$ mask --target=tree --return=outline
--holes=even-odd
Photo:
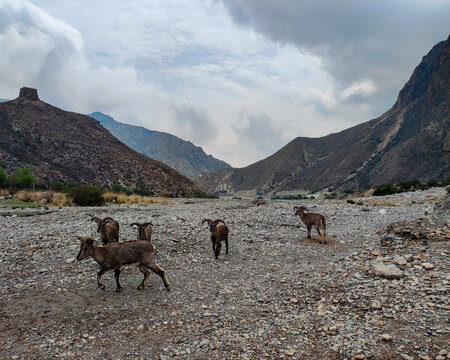
[[[35,178],[31,166],[24,166],[19,168],[18,167],[15,171],[14,176],[14,182],[16,187],[19,188],[27,189],[31,188],[34,184],[35,182]]]

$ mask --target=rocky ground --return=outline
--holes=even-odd
[[[259,205],[249,200],[177,200],[169,205],[131,206],[115,206],[99,208],[51,208],[47,210],[0,210],[0,332],[0,359],[11,359],[284,359],[445,359],[450,357],[448,319],[449,306],[450,220],[448,203],[435,207],[447,196],[444,188],[384,197],[355,199],[355,205],[339,200],[272,201]],[[76,235],[98,236],[95,224],[89,221],[91,215],[115,217],[121,225],[121,239],[135,239],[135,230],[128,225],[134,221],[150,220],[154,223],[153,242],[158,249],[157,262],[166,270],[172,289],[167,293],[160,278],[153,274],[145,290],[136,290],[143,276],[137,268],[129,267],[122,272],[121,281],[125,291],[116,294],[113,272],[103,276],[106,292],[97,288],[96,277],[98,266],[92,259],[76,262],[79,246]],[[329,244],[319,244],[318,239],[306,240],[306,228],[294,214],[293,205],[302,205],[327,216]],[[224,219],[230,228],[230,251],[226,256],[223,249],[218,261],[214,259],[207,226],[200,226],[204,217]]]

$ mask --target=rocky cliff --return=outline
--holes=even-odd
[[[55,181],[70,181],[107,186],[117,182],[127,187],[144,189],[160,193],[164,192],[176,195],[195,193],[199,189],[188,179],[163,163],[149,158],[131,149],[114,137],[93,118],[80,114],[61,110],[40,100],[36,89],[22,88],[18,98],[0,104],[0,158],[6,166],[7,171],[11,174],[15,168],[25,165],[31,165],[35,173],[43,184],[49,186]]]
[[[218,192],[257,191],[268,193],[289,190],[316,191],[325,189],[363,191],[381,183],[394,183],[405,180],[416,179],[420,181],[438,180],[449,176],[450,137],[449,133],[450,123],[450,37],[446,41],[440,42],[425,56],[399,94],[397,101],[391,109],[378,118],[358,125],[338,133],[319,138],[296,138],[273,155],[247,167],[239,169],[224,169],[214,173],[201,175],[197,180],[202,187],[212,193]]]

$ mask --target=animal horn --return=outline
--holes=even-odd
[[[146,222],[142,224],[142,227],[145,227],[149,225],[154,226],[151,222]]]
[[[204,222],[208,222],[209,224],[213,221],[210,219],[205,218],[202,222],[203,225]]]
[[[134,227],[132,226],[137,225],[139,228],[140,224],[136,222],[135,222],[131,224],[130,223],[130,227]]]
[[[108,220],[111,221],[115,220],[113,219],[112,218],[108,216],[109,217],[105,217],[103,220],[104,222]]]
[[[216,219],[215,222],[217,225],[220,221],[221,222],[225,225],[226,225],[224,221],[221,219]]]
[[[91,221],[95,220],[97,222],[101,222],[102,220],[98,217],[97,216],[93,216],[90,220]]]

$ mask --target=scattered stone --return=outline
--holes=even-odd
[[[392,339],[391,335],[387,334],[383,334],[380,336],[381,340],[382,340],[386,342],[391,342],[392,340]]]
[[[394,265],[390,264],[378,263],[378,262],[374,264],[373,265],[373,271],[376,276],[383,277],[387,279],[397,279],[402,277],[403,276],[403,272]]]
[[[422,267],[427,270],[430,270],[434,268],[434,265],[428,262],[424,263],[422,263]]]
[[[395,257],[394,260],[395,261],[397,265],[401,266],[405,266],[407,265],[407,261],[404,257],[400,256],[399,257]]]

